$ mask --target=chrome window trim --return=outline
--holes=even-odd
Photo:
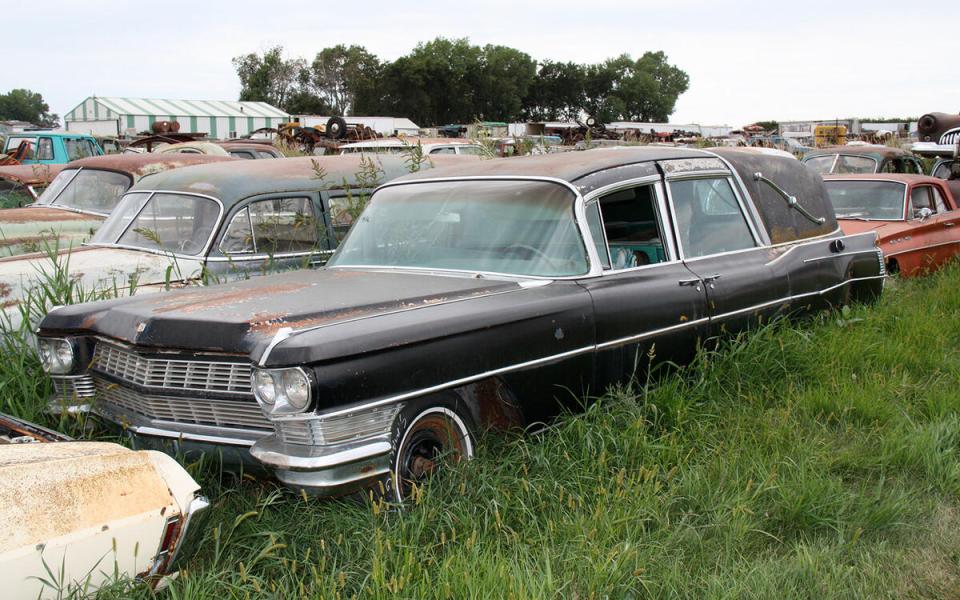
[[[85,168],[81,166],[74,169],[68,169],[74,171],[73,175],[69,179],[64,185],[54,198],[51,200],[49,204],[43,204],[38,206],[47,207],[54,206],[58,198],[62,195],[66,188],[77,176],[77,175]],[[57,208],[65,209],[69,210],[69,207],[59,206]],[[62,172],[67,170],[65,168]],[[52,180],[49,182],[52,183]]]
[[[141,208],[119,235],[115,236],[117,240],[121,239],[140,215],[156,194],[166,194],[198,197],[214,201],[219,208],[219,212],[206,242],[201,251],[193,255],[182,254],[170,251],[157,249],[150,249],[116,243],[87,243],[83,245],[116,247],[151,252],[167,256],[181,257],[203,261],[209,253],[213,241],[220,228],[225,211],[222,201],[215,197],[209,195],[192,192],[187,192],[164,190],[135,190],[131,188],[121,197],[121,201],[128,193],[148,193],[148,197]]]
[[[212,256],[205,259],[209,263],[217,263],[222,262],[227,263],[253,261],[260,261],[270,259],[282,259],[304,257],[316,255],[332,255],[335,250],[317,250],[313,251],[301,251],[294,253],[277,254],[273,255],[265,254],[244,254],[224,256]]]
[[[749,194],[745,184],[739,173],[729,160],[718,154],[711,152],[707,152],[717,158],[726,165],[736,182],[742,192],[744,197],[750,199],[748,206],[749,217],[754,223],[762,245],[770,246],[772,242],[753,199]]]
[[[854,282],[885,279],[886,275],[879,275],[846,279],[836,284],[820,290],[787,296],[743,309],[653,330],[643,332],[626,337],[597,343],[568,351],[502,367],[389,397],[340,409],[304,416],[304,418],[330,418],[377,407],[456,387],[498,375],[573,357],[598,350],[639,340],[663,333],[703,324],[707,321],[723,319],[733,315],[771,305],[824,294]]]
[[[254,203],[275,200],[306,199],[312,217],[318,224],[321,220],[316,213],[316,208],[312,192],[279,192],[268,194],[262,194],[250,197],[226,224],[216,248],[224,257],[210,257],[211,262],[215,258],[222,258],[238,256],[251,260],[255,257],[277,257],[284,258],[294,256],[305,255],[315,253],[311,251],[299,251],[291,253],[266,254],[257,252],[256,234],[252,222],[252,216],[249,209]],[[228,252],[223,250],[224,237],[235,217],[246,210],[254,251]],[[318,227],[317,244],[321,242]],[[216,239],[218,231],[214,230],[214,236]],[[324,233],[326,233],[326,228],[324,223]]]
[[[486,176],[434,177],[404,181],[391,181],[376,188],[371,195],[371,202],[377,192],[385,188],[413,185],[424,183],[446,183],[466,181],[520,181],[552,183],[560,185],[574,194],[574,221],[579,231],[588,261],[588,269],[586,273],[567,276],[542,276],[454,269],[428,269],[421,267],[401,267],[405,269],[441,270],[471,274],[477,273],[511,277],[559,280],[571,280],[600,275],[603,269],[586,221],[585,206],[583,196],[577,187],[568,181],[559,178],[545,176],[492,175]],[[365,265],[334,265],[329,268],[361,268]],[[377,268],[388,269],[397,269],[398,267],[383,266]]]
[[[225,256],[238,256],[256,254],[256,249],[255,236],[249,210],[249,203],[235,213],[226,224],[223,233],[217,246],[218,251]],[[230,229],[234,221],[244,212],[246,213],[248,226],[251,232],[251,240],[253,249],[248,251],[246,250],[231,252],[224,250],[223,245],[226,238],[226,234]]]

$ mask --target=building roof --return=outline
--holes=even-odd
[[[92,99],[113,113],[120,115],[135,115],[168,117],[173,116],[253,117],[288,118],[289,114],[264,102],[238,101],[223,101],[139,98],[123,97],[104,97],[94,96],[86,99],[65,116],[65,120],[76,120],[82,105],[88,100]]]

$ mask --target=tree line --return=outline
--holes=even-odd
[[[15,120],[28,122],[41,127],[59,127],[59,115],[51,113],[47,103],[43,100],[42,95],[27,89],[14,89],[5,94],[0,94],[0,120]]]
[[[423,126],[477,121],[534,121],[571,120],[592,116],[603,122],[622,120],[656,122],[667,122],[678,97],[689,88],[689,77],[683,70],[669,63],[664,52],[647,52],[635,60],[628,53],[593,64],[536,60],[518,49],[499,45],[474,46],[468,39],[439,38],[417,45],[411,52],[392,61],[383,61],[362,46],[342,44],[322,49],[312,60],[286,57],[282,45],[232,59],[241,83],[240,100],[264,101],[293,114],[387,115],[408,117]]]

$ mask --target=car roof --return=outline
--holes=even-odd
[[[832,146],[826,147],[809,152],[805,155],[804,160],[818,156],[837,154],[871,156],[877,158],[899,158],[912,156],[911,153],[902,149],[888,146],[876,145],[846,145],[842,146]]]
[[[494,177],[498,176],[513,177],[547,177],[559,179],[570,183],[596,172],[623,166],[652,161],[689,158],[712,158],[714,154],[689,148],[644,147],[626,147],[559,153],[474,161],[453,167],[438,168],[425,173],[416,173],[403,177],[402,181],[440,177]]]
[[[20,137],[34,137],[38,136],[55,137],[70,137],[95,139],[92,135],[76,132],[53,131],[43,130],[38,130],[36,131],[32,131],[12,132],[5,135],[9,138]]]
[[[371,157],[358,154],[284,158],[268,160],[248,160],[231,158],[224,162],[187,167],[156,174],[134,186],[131,190],[157,190],[194,193],[215,197],[223,202],[227,207],[249,196],[273,192],[308,192],[320,189],[342,189],[344,181],[356,185],[357,177],[372,163],[382,172],[382,180],[389,180],[409,172],[408,159],[400,156],[381,156]],[[431,157],[431,161],[438,165],[461,161],[470,162],[463,157]],[[323,172],[322,179],[317,177],[318,170]]]
[[[368,140],[341,145],[340,149],[349,148],[367,148],[404,146],[406,145],[415,146],[419,143],[424,146],[429,145],[443,144],[454,145],[478,145],[475,141],[462,138],[430,138],[413,137],[409,138],[385,138],[373,140]]]
[[[220,162],[233,162],[243,160],[232,157],[181,153],[175,154],[127,153],[125,154],[112,154],[80,159],[68,163],[64,168],[69,169],[81,168],[92,169],[104,169],[128,173],[136,181],[143,177],[171,169]]]

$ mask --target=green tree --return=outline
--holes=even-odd
[[[604,122],[619,120],[654,122],[666,122],[674,110],[677,98],[689,88],[689,77],[684,71],[668,63],[666,55],[659,51],[646,53],[635,61],[627,53],[598,64],[590,65],[586,68],[584,110]]]
[[[302,72],[306,67],[306,62],[302,59],[285,59],[283,46],[275,46],[261,54],[252,53],[235,57],[232,61],[241,82],[240,101],[261,101],[286,110],[288,101],[298,90]]]
[[[59,116],[49,112],[49,107],[40,94],[27,89],[14,89],[7,93],[0,95],[0,120],[16,120],[25,121],[43,127],[59,127]]]
[[[380,60],[363,47],[355,45],[347,46],[341,44],[336,46],[325,48],[318,53],[305,73],[305,83],[312,93],[325,101],[335,113],[343,115],[352,114],[358,91],[370,89],[372,81],[376,79],[380,70]]]
[[[488,45],[483,48],[478,57],[479,63],[476,69],[477,86],[473,98],[472,115],[474,119],[497,121],[515,121],[522,117],[524,102],[537,75],[536,68],[537,64],[529,55],[513,48],[496,45]]]
[[[563,63],[546,60],[540,63],[536,76],[529,88],[527,96],[523,102],[523,118],[538,121],[549,121],[577,119],[585,104],[585,67],[572,62]]]

